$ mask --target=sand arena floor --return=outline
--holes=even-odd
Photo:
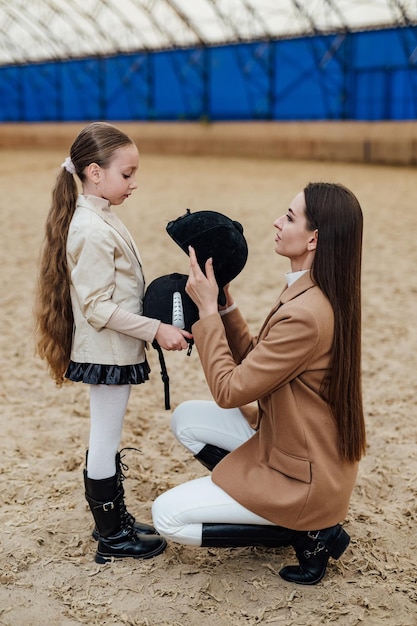
[[[0,151],[1,217],[0,271],[1,279],[1,449],[0,624],[26,626],[68,626],[77,624],[157,626],[254,626],[258,624],[318,626],[323,624],[411,626],[417,624],[417,509],[416,502],[417,430],[416,382],[417,359],[417,245],[417,178],[415,169],[353,164],[207,157],[159,156],[143,153],[137,192],[118,211],[141,249],[147,281],[171,271],[187,272],[187,259],[165,233],[166,222],[190,210],[215,209],[243,222],[249,246],[249,262],[235,283],[234,294],[255,333],[282,285],[288,261],[274,255],[274,220],[309,180],[341,181],[356,193],[364,210],[365,226],[363,276],[363,378],[369,450],[362,463],[345,525],[353,540],[340,562],[331,561],[324,581],[314,588],[289,585],[276,575],[282,565],[293,561],[293,549],[199,549],[171,544],[157,559],[143,562],[128,559],[102,567],[95,565],[90,515],[83,497],[82,471],[89,426],[87,389],[80,384],[55,388],[42,362],[33,357],[32,305],[37,259],[52,186],[66,150],[38,150],[4,150]],[[156,352],[148,353],[153,372],[149,383],[132,391],[122,445],[141,448],[141,454],[129,452],[125,460],[130,467],[125,485],[129,510],[145,521],[150,521],[150,504],[160,492],[206,471],[178,445],[170,432]],[[167,354],[172,407],[189,398],[210,398],[195,350],[189,358],[183,353]]]

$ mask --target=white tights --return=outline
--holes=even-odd
[[[87,474],[89,478],[97,480],[114,476],[116,471],[115,457],[120,444],[125,414],[130,394],[131,385],[90,385],[90,428],[89,447],[87,463]]]
[[[221,523],[271,525],[271,522],[244,508],[219,487],[213,483],[209,475],[182,484],[160,495],[154,502],[152,507],[153,523],[158,532],[173,541],[187,545],[202,546],[202,523]],[[234,450],[254,435],[255,431],[251,428],[239,409],[222,409],[212,401],[188,401],[177,407],[172,416],[172,430],[177,438],[193,455],[198,454],[207,443],[214,445],[229,451]]]

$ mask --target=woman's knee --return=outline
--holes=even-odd
[[[176,497],[171,493],[175,490],[170,490],[157,497],[152,506],[152,512],[153,524],[158,533],[169,540],[186,545],[201,546],[201,540],[202,524],[189,524],[179,523],[171,513],[175,509]]]
[[[193,435],[193,428],[201,423],[201,416],[205,402],[196,400],[190,400],[182,403],[174,410],[171,419],[171,429],[177,440],[187,447],[189,447],[189,443],[196,441]]]
[[[170,526],[169,520],[165,513],[168,510],[166,505],[164,503],[167,499],[167,492],[155,498],[157,499],[152,503],[152,514],[153,524],[156,529],[158,533],[166,537],[170,537],[171,524]]]

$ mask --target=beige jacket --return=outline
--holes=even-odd
[[[140,363],[145,360],[145,342],[153,340],[160,322],[141,315],[144,290],[144,279],[139,252],[126,229],[120,220],[111,210],[107,201],[99,197],[79,195],[77,207],[70,225],[67,241],[67,261],[71,278],[71,297],[74,319],[74,331],[71,358],[75,362],[113,365],[127,365]],[[118,332],[105,327],[114,313],[121,310],[135,315],[135,329]]]
[[[216,402],[224,408],[241,407],[257,400],[257,408],[252,405],[243,409],[248,421],[258,431],[251,439],[221,461],[212,474],[212,480],[245,507],[278,525],[297,530],[315,530],[325,528],[340,522],[346,515],[357,472],[357,463],[350,464],[341,459],[337,449],[337,428],[328,406],[319,395],[320,385],[328,368],[333,336],[334,317],[330,303],[307,273],[283,291],[278,301],[266,319],[257,338],[252,337],[238,309],[223,316],[212,315],[195,323],[192,331],[210,389]]]

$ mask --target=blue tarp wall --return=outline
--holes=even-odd
[[[124,54],[113,56],[62,60],[0,67],[0,122],[74,121],[97,120],[268,120],[394,120],[417,119],[417,27],[407,27],[371,31],[343,33],[240,44]]]

